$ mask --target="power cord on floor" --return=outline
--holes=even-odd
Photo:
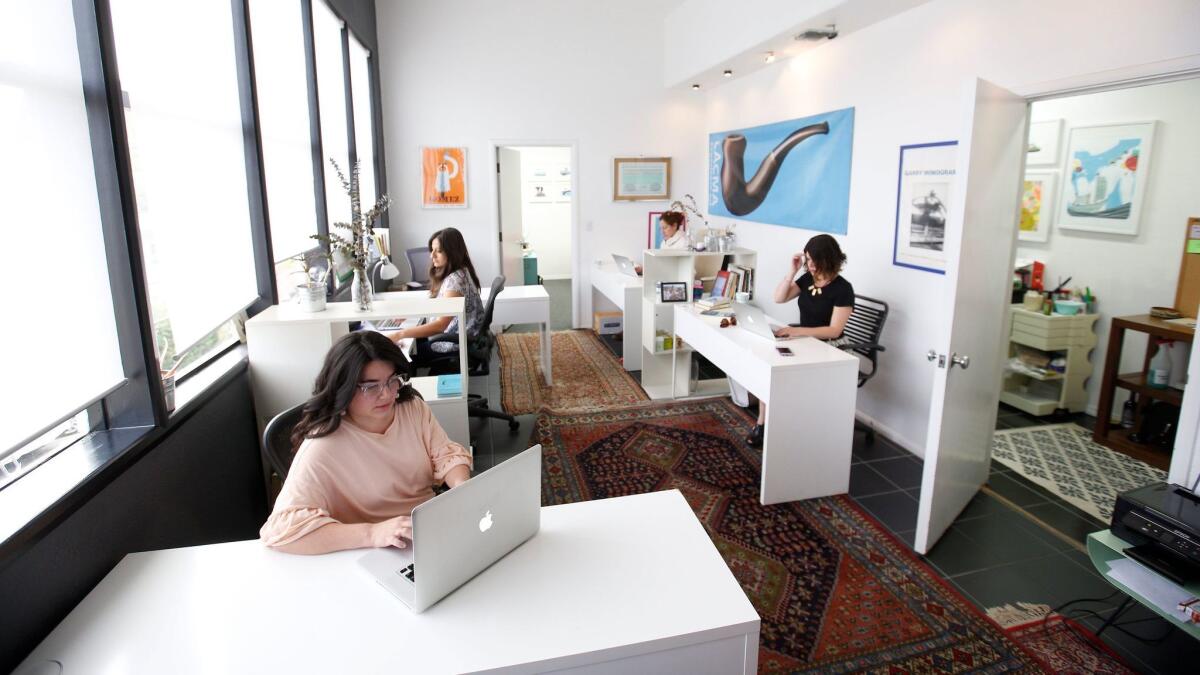
[[[1107,617],[1096,611],[1084,608],[1073,609],[1069,613],[1064,613],[1068,607],[1079,603],[1090,602],[1098,603],[1107,602],[1115,596],[1124,594],[1119,590],[1115,590],[1102,598],[1080,598],[1063,603],[1049,611],[1042,621],[1043,629],[1052,615],[1059,614],[1065,618],[1077,619],[1081,616],[1090,616],[1103,622],[1096,634],[1098,637],[1104,630],[1114,629],[1149,646],[1157,645],[1167,639],[1171,633],[1172,628],[1168,623],[1167,630],[1159,637],[1150,637],[1137,634],[1124,627],[1149,621],[1160,620],[1157,616],[1117,623],[1117,618],[1133,607],[1133,601],[1128,596],[1118,607],[1112,608],[1114,613]],[[1087,639],[1068,623],[1064,622],[1068,629],[1094,648],[1091,641]]]

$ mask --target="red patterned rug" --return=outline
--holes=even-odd
[[[649,400],[640,385],[630,376],[592,330],[570,330],[551,332],[553,387],[545,386],[540,364],[540,333],[510,333],[497,336],[502,365],[500,370],[502,407],[508,414],[528,414],[544,408],[556,412],[589,412],[637,404]]]
[[[1037,656],[1050,672],[1068,675],[1098,674],[1103,675],[1130,675],[1137,673],[1092,631],[1080,623],[1056,613],[1052,614],[1050,605],[1019,602],[986,609],[987,615],[997,622],[1011,637]]]
[[[1041,672],[1040,663],[846,496],[767,506],[758,503],[760,455],[741,442],[752,421],[742,410],[723,398],[638,406],[593,413],[539,415],[534,435],[543,447],[543,503],[549,505],[677,488],[681,490],[761,617],[759,672],[882,673]]]

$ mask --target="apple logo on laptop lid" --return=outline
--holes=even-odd
[[[493,523],[492,515],[489,509],[485,514],[480,520],[478,525],[480,532],[485,532],[492,527]]]

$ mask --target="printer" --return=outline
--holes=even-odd
[[[1180,584],[1184,584],[1200,578],[1200,498],[1185,487],[1163,483],[1155,483],[1119,494],[1114,509],[1110,527],[1113,534],[1132,545],[1125,554]]]

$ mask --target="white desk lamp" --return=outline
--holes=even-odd
[[[398,268],[391,262],[388,256],[383,256],[381,259],[382,266],[380,270],[380,275],[382,279],[389,281],[399,276],[400,272]]]

